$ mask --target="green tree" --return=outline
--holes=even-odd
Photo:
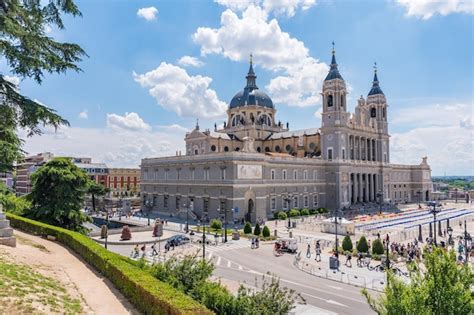
[[[474,283],[474,274],[468,265],[458,265],[456,262],[456,255],[454,251],[447,252],[440,248],[435,248],[432,253],[427,254],[424,262],[415,264],[410,274],[410,281],[406,282],[396,277],[391,273],[388,274],[389,280],[385,288],[383,295],[376,299],[369,295],[368,291],[364,289],[363,293],[372,309],[379,314],[471,314],[472,310],[470,304],[472,303],[471,288]],[[424,268],[419,268],[422,263]]]
[[[0,0],[0,54],[10,69],[10,73],[21,78],[33,78],[36,82],[41,83],[44,73],[63,73],[70,69],[80,71],[77,64],[86,53],[76,44],[57,42],[47,34],[46,29],[52,26],[63,30],[64,26],[61,15],[66,14],[79,17],[81,14],[73,0],[51,0],[47,1],[37,0],[22,1],[18,0]],[[22,142],[17,133],[17,128],[25,129],[28,136],[42,134],[39,125],[57,127],[70,124],[58,115],[54,110],[40,103],[20,94],[16,85],[6,79],[5,74],[0,74],[0,134],[0,171],[11,170],[15,161],[19,160],[23,156]]]
[[[101,197],[106,195],[106,194],[109,190],[101,184],[99,184],[94,181],[90,180],[87,189],[87,193],[91,195],[92,205],[93,211],[95,214],[96,210],[96,197]]]
[[[359,240],[357,244],[357,251],[363,253],[367,253],[369,249],[367,240],[364,235],[362,235]]]
[[[259,224],[257,222],[254,228],[253,234],[257,236],[259,236],[261,233],[261,229]]]
[[[279,219],[277,220],[286,220],[287,218],[287,214],[283,211],[279,211],[278,214],[277,218]]]
[[[86,230],[81,226],[85,222],[90,221],[90,218],[81,210],[84,202],[85,195],[89,186],[89,179],[86,173],[75,165],[67,158],[56,158],[48,162],[33,173],[31,177],[33,186],[32,191],[28,197],[32,204],[32,208],[26,212],[27,216],[46,223],[63,227],[72,230],[84,232]]]
[[[215,230],[221,230],[222,228],[222,222],[218,219],[213,219],[211,222],[210,227]]]
[[[252,227],[250,223],[251,222],[246,222],[244,226],[244,229],[243,230],[245,234],[251,234],[252,232]]]
[[[10,191],[4,184],[0,182],[0,202],[3,206],[3,210],[12,213],[19,215],[23,215],[25,211],[31,207],[31,203],[23,196],[21,197],[14,196],[16,195]]]
[[[263,237],[270,237],[270,228],[269,230],[268,226],[265,225],[263,228],[262,233]]]
[[[376,238],[372,244],[372,253],[377,255],[381,255],[384,254],[384,248],[382,243],[380,239],[378,237],[377,240]]]
[[[342,245],[342,247],[344,251],[352,251],[353,247],[353,244],[351,239],[349,235],[346,235],[343,240]]]

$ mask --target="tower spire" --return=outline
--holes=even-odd
[[[247,83],[246,88],[250,90],[257,89],[259,88],[256,85],[256,76],[253,69],[253,56],[254,55],[250,54],[249,61],[249,70],[247,76],[246,75]]]
[[[375,61],[373,67],[374,71],[374,75],[372,87],[368,95],[384,94],[379,85],[379,82],[377,74],[378,69],[377,68],[377,64]]]
[[[335,44],[333,40],[332,45],[332,58],[330,66],[330,70],[325,80],[326,81],[338,78],[339,79],[343,80],[343,79],[338,70],[338,66],[336,61],[335,52]]]

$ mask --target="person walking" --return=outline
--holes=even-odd
[[[350,253],[347,253],[346,260],[345,264],[346,266],[351,268],[352,266],[351,260],[352,256]]]
[[[146,244],[142,244],[144,245],[141,247],[142,254],[142,258],[144,258],[146,255]]]
[[[259,238],[258,236],[255,240],[255,247],[258,248],[259,248]]]
[[[151,246],[152,250],[152,254],[153,256],[158,255],[158,252],[156,250],[156,242]]]
[[[252,238],[251,243],[251,249],[254,249],[255,247],[255,240],[256,239]]]
[[[310,245],[308,242],[307,249],[307,253],[306,254],[307,258],[311,258],[311,254]]]
[[[133,251],[133,258],[138,258],[139,256],[139,246],[140,245],[136,244]]]
[[[316,253],[315,260],[318,262],[322,261],[321,260],[321,246],[319,240],[316,243]]]

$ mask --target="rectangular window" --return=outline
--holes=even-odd
[[[313,197],[313,207],[316,207],[314,208],[318,207],[318,196],[316,193]]]
[[[170,196],[166,195],[165,194],[163,204],[164,208],[168,208],[168,205],[169,197]]]
[[[295,196],[293,200],[293,208],[298,208],[298,196]]]
[[[272,169],[271,172],[271,180],[275,180],[275,170]]]
[[[273,197],[271,199],[271,210],[274,211],[276,210],[276,199],[277,198]]]
[[[158,169],[155,169],[154,172],[154,180],[157,180],[158,178]]]
[[[308,197],[306,194],[304,197],[304,206],[305,208],[309,207],[309,202]]]
[[[204,178],[205,180],[209,180],[209,169],[204,169]]]
[[[169,170],[165,170],[164,175],[164,179],[167,180],[169,179]]]
[[[226,178],[226,170],[227,169],[223,168],[221,170],[221,180],[225,180]]]
[[[282,174],[282,178],[283,180],[287,180],[287,170],[283,170]]]
[[[298,175],[298,171],[296,170],[294,170],[293,173],[293,180],[297,180]]]
[[[180,209],[180,202],[181,198],[180,196],[176,196],[175,203],[175,208],[176,210]]]
[[[313,173],[313,180],[317,180],[317,170],[314,170]]]
[[[176,171],[177,175],[177,180],[180,180],[180,173],[181,169],[177,169]]]
[[[283,199],[283,208],[284,210],[288,210],[288,201],[285,199]]]
[[[146,169],[143,176],[144,180],[148,180],[148,172]]]
[[[209,200],[208,198],[204,198],[203,201],[203,212],[206,216],[208,214],[209,210]]]
[[[332,149],[328,149],[327,154],[328,160],[332,160],[333,158],[333,151]]]
[[[308,178],[308,171],[306,170],[304,170],[304,180],[307,180]]]
[[[346,157],[345,156],[345,150],[343,147],[342,152],[342,158],[344,161]]]

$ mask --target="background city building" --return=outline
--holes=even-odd
[[[31,192],[32,186],[30,176],[42,165],[54,158],[53,154],[49,152],[45,152],[34,155],[25,157],[24,160],[17,164],[16,173],[16,182],[15,186],[16,194],[19,196],[25,195]]]
[[[140,168],[108,168],[108,175],[107,186],[110,190],[112,196],[133,196],[139,194],[140,190]]]

